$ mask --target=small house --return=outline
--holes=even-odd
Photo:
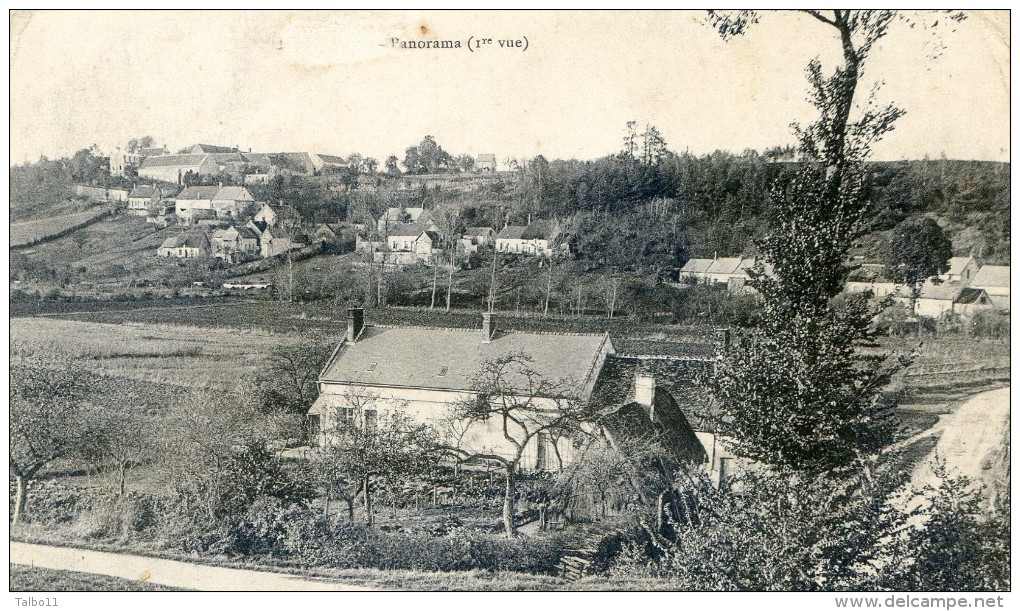
[[[163,257],[190,258],[209,257],[212,252],[211,244],[205,232],[193,230],[167,238],[157,250],[157,255]]]
[[[495,172],[497,168],[496,155],[489,153],[487,154],[480,154],[476,157],[474,165],[474,170],[481,172]]]
[[[992,265],[984,265],[978,270],[970,284],[972,288],[983,288],[989,296],[996,297],[1004,297],[1008,298],[1010,294],[1010,266]]]

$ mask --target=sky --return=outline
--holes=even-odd
[[[811,120],[804,68],[812,57],[831,68],[839,58],[838,42],[825,25],[792,13],[768,13],[743,37],[725,42],[704,23],[704,12],[415,12],[50,11],[14,14],[11,21],[11,164],[63,156],[96,143],[106,153],[134,138],[150,135],[173,151],[195,143],[227,145],[260,151],[307,151],[344,155],[354,152],[384,160],[431,135],[452,154],[494,153],[498,158],[533,157],[591,159],[620,151],[627,120],[656,125],[672,150],[702,155],[717,150],[742,151],[792,143],[790,123]],[[875,159],[947,158],[1009,160],[1009,15],[1002,12],[973,12],[965,22],[931,32],[898,24],[873,52],[865,70],[868,83],[885,80],[875,99],[906,109],[894,132],[875,148]],[[392,40],[460,40],[460,49],[408,49],[393,45]],[[525,38],[529,48],[499,48],[496,40]],[[467,40],[493,39],[490,45],[469,52]],[[930,58],[939,41],[946,48],[939,58]]]

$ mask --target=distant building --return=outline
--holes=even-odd
[[[131,215],[140,216],[148,216],[155,212],[159,213],[159,207],[161,203],[174,197],[176,190],[172,189],[148,185],[138,185],[132,189],[128,196],[128,202],[127,213]]]
[[[391,207],[377,220],[376,227],[380,235],[387,235],[389,231],[389,226],[397,226],[417,222],[420,216],[425,212],[423,207]]]
[[[236,153],[240,152],[239,147],[235,147],[201,144],[196,144],[183,150],[181,154],[190,154],[194,155],[216,153],[220,154],[225,153]]]
[[[539,220],[525,226],[506,226],[496,237],[495,247],[498,252],[543,255],[547,256],[552,254],[556,240],[560,234],[559,224],[554,221],[548,220]]]
[[[474,167],[476,171],[485,172],[495,172],[497,169],[496,155],[492,154],[479,154],[475,160]]]
[[[184,189],[176,197],[176,214],[182,222],[191,223],[203,218],[233,219],[238,217],[245,208],[254,203],[254,199],[246,188],[238,186],[192,186]]]
[[[253,217],[253,221],[260,224],[264,223],[265,226],[272,227],[276,225],[278,219],[278,215],[268,203],[262,205]]]
[[[944,282],[954,282],[959,283],[964,286],[969,286],[980,268],[979,262],[972,256],[965,257],[952,257],[949,261],[949,268],[947,272],[938,277]]]
[[[164,155],[147,157],[143,160],[138,168],[138,177],[178,184],[183,184],[183,178],[190,172],[196,176],[217,175],[220,171],[220,166],[210,154],[179,154],[177,155]]]
[[[262,234],[260,240],[260,255],[264,258],[280,255],[292,250],[297,250],[302,248],[306,245],[285,236],[275,237],[271,228],[267,228]]]
[[[254,258],[260,254],[259,237],[253,230],[245,226],[232,226],[227,228],[214,231],[210,239],[213,255],[223,260],[231,263],[250,258]]]
[[[204,231],[194,230],[167,238],[157,250],[158,256],[165,257],[190,258],[207,257],[211,255],[212,250],[210,242]]]

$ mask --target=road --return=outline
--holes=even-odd
[[[953,413],[942,416],[937,424],[924,434],[942,433],[934,449],[934,455],[943,460],[950,475],[962,475],[971,479],[975,487],[983,483],[990,485],[993,474],[982,466],[983,461],[998,449],[1009,426],[1009,406],[1010,390],[1008,387],[975,395],[959,406]],[[912,476],[913,486],[920,487],[927,484],[937,486],[938,480],[932,470],[930,457],[918,466]]]
[[[143,579],[148,582],[179,588],[206,591],[367,591],[373,588],[348,585],[332,581],[261,571],[208,566],[135,555],[13,542],[10,542],[10,563],[105,575],[131,580]]]

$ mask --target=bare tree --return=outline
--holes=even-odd
[[[542,436],[562,437],[581,430],[584,424],[594,421],[595,414],[590,404],[580,400],[572,382],[548,380],[532,367],[532,358],[523,353],[511,353],[485,362],[472,381],[472,396],[459,404],[454,410],[453,417],[467,422],[472,427],[457,438],[446,438],[442,447],[461,461],[481,461],[499,464],[504,473],[505,485],[502,517],[507,538],[516,536],[514,517],[516,501],[516,482],[522,468],[521,461],[526,449]],[[501,432],[503,442],[499,448],[490,446],[476,447],[470,440],[472,430],[494,426]]]

